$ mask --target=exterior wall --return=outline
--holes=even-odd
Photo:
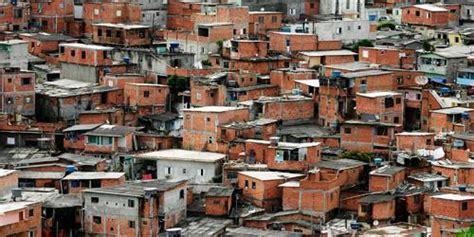
[[[436,133],[443,132],[447,132],[454,131],[456,130],[456,126],[463,125],[467,127],[469,127],[471,123],[471,119],[467,120],[468,121],[463,121],[460,123],[453,123],[453,121],[450,121],[448,115],[446,114],[432,112],[430,117],[429,124],[429,131],[432,131]],[[472,112],[468,112],[470,116],[474,116],[474,111],[470,111]]]
[[[141,22],[141,12],[140,5],[135,3],[120,2],[103,2],[99,3],[93,2],[85,2],[83,5],[83,17],[85,24],[85,35],[91,35],[93,31],[93,27],[92,24],[99,23],[110,23],[115,24],[119,23],[126,24],[137,24]]]
[[[109,27],[97,25],[93,25],[93,35],[92,37],[93,43],[100,44],[112,45],[126,47],[147,46],[151,44],[151,38],[149,34],[149,28],[144,27],[140,28],[132,29],[126,29],[127,26],[123,27]]]
[[[137,107],[139,114],[152,114],[157,113],[161,111],[165,111],[165,108],[168,100],[169,94],[169,90],[168,86],[164,85],[154,84],[129,84],[131,83],[125,85],[124,92],[124,104],[129,105],[127,106]],[[142,113],[142,109],[146,109],[146,113]]]
[[[441,173],[441,175],[449,177],[448,182],[448,186],[459,185],[474,185],[474,179],[473,177],[474,173],[474,169],[466,167],[460,168],[456,168],[454,167],[452,168],[448,166],[442,166],[434,165],[436,166],[432,166],[432,172],[435,173]]]
[[[218,150],[217,139],[217,126],[223,124],[227,124],[232,122],[247,121],[249,120],[249,113],[248,109],[238,109],[224,112],[210,113],[195,111],[183,111],[184,118],[183,147],[184,149],[201,150],[205,149],[209,151],[214,151]]]
[[[472,219],[474,216],[474,210],[471,208],[474,204],[474,200],[469,200],[465,201],[469,207],[465,210],[462,210],[462,205],[463,201],[449,200],[431,197],[431,218],[432,236],[437,237],[444,236],[449,233],[443,232],[450,229],[466,229],[471,226],[469,221],[462,221],[468,219]]]
[[[0,11],[4,12],[0,19],[0,29],[4,31],[18,31],[23,29],[27,27],[29,18],[28,14],[29,12],[27,5],[22,2],[17,2],[16,6],[8,3],[0,4]]]
[[[402,14],[401,23],[407,24],[422,25],[432,27],[438,27],[447,26],[449,22],[449,11],[447,10],[443,12],[433,12],[418,8],[416,6],[407,7],[402,9]],[[417,16],[416,12],[419,12],[418,16]]]
[[[263,208],[267,211],[272,212],[279,210],[281,210],[282,204],[282,198],[283,192],[281,187],[277,187],[281,184],[285,182],[285,179],[277,180],[270,180],[264,181],[249,177],[239,173],[238,176],[238,187],[243,190],[243,198],[249,201],[253,204],[259,207]],[[247,180],[249,186],[245,189],[245,181]],[[298,179],[287,179],[286,181],[297,180]],[[255,183],[255,188],[251,188],[253,183]]]
[[[294,161],[290,160],[282,161],[275,161],[278,147],[274,147],[270,146],[267,148],[265,152],[267,164],[269,169],[274,170],[291,171],[302,172],[307,171],[320,161],[321,157],[320,150],[320,144],[314,146],[305,148],[300,148],[299,151],[303,154],[305,151],[306,159],[304,160],[300,160]]]
[[[359,115],[368,114],[375,115],[379,116],[381,122],[387,123],[404,124],[404,105],[402,95],[396,95],[388,97],[389,96],[383,97],[377,97],[375,98],[363,96],[358,94],[356,97],[356,105],[357,103],[356,113]],[[385,104],[385,98],[393,98],[393,107],[386,108]]]
[[[372,212],[370,216],[367,216],[367,213],[362,212],[362,207],[361,203],[359,206],[358,215],[361,218],[369,218],[372,220],[386,220],[391,219],[395,217],[395,200],[390,200],[392,201],[382,202],[372,204]]]
[[[80,195],[81,194],[83,190],[92,188],[91,187],[90,184],[91,180],[82,180],[79,181],[80,183],[79,187],[72,187],[71,184],[72,181],[70,179],[68,182],[68,189],[69,193],[74,194]],[[112,179],[100,179],[100,187],[108,187],[120,185],[125,184],[125,175],[120,178]],[[89,184],[88,186],[82,186],[86,183]]]
[[[353,151],[368,152],[375,152],[388,153],[388,148],[391,143],[395,141],[395,136],[394,132],[402,129],[398,128],[392,128],[388,127],[387,135],[376,135],[376,128],[371,126],[353,125],[343,124],[341,128],[341,147],[347,150]],[[383,147],[387,147],[387,150],[377,150],[376,145]],[[351,133],[345,133],[346,128],[351,128]]]
[[[297,120],[312,119],[314,116],[314,102],[310,99],[304,99],[296,101],[290,101],[270,102],[264,103],[262,116],[263,118],[279,120],[287,121],[290,120]]]
[[[27,57],[28,53],[28,46],[26,41],[22,41],[17,43],[11,43],[11,41],[6,41],[4,42],[0,42],[0,46],[2,46],[0,49],[0,65],[11,67],[18,67],[24,70],[28,70],[28,61]]]
[[[359,47],[359,61],[364,62],[375,64],[379,64],[395,68],[414,69],[416,65],[416,60],[417,58],[415,49],[405,49],[385,48],[381,48]]]
[[[278,85],[282,93],[288,93],[292,91],[293,89],[297,88],[295,80],[299,80],[314,79],[316,78],[316,71],[314,70],[308,70],[300,69],[302,70],[278,69],[280,70],[275,70],[271,71],[270,76],[270,83],[273,85]]]
[[[18,187],[18,175],[17,171],[12,173],[4,176],[0,176],[0,184],[1,182],[0,189],[0,195],[2,196],[6,196],[12,192],[10,191],[14,188]]]
[[[393,176],[371,175],[373,174],[370,175],[369,182],[369,191],[372,192],[385,192],[393,189],[397,187],[405,180],[405,171],[403,171],[397,173]]]
[[[415,151],[419,149],[430,149],[428,150],[434,149],[434,134],[426,135],[405,135],[397,134],[396,139],[397,137],[397,150],[408,151]]]
[[[269,32],[270,44],[270,50],[278,52],[289,52],[308,51],[312,51],[317,50],[318,43],[318,36],[311,34],[295,33],[273,32]]]
[[[30,12],[32,20],[34,27],[38,28],[43,31],[50,33],[68,33],[68,23],[73,21],[74,17],[74,10],[73,1],[67,0],[56,0],[49,2],[46,5],[44,2],[37,0],[30,2],[31,8]]]
[[[0,71],[0,81],[3,81],[0,85],[0,112],[11,114],[20,114],[26,116],[31,116],[35,114],[35,82],[36,80],[34,72],[22,71],[13,71],[9,72],[6,70],[2,70],[4,71]]]
[[[232,205],[232,201],[231,197],[206,197],[206,203],[205,205],[206,209],[205,214],[209,216],[227,216],[230,212]]]
[[[88,136],[84,137],[86,141],[84,150],[85,152],[94,153],[105,153],[112,154],[118,152],[126,152],[133,151],[133,147],[134,133],[131,133],[123,137],[112,137],[112,144],[108,145],[102,145],[90,143],[88,143]],[[96,136],[99,137],[111,137],[109,136]]]
[[[195,162],[175,160],[156,160],[157,168],[157,178],[160,179],[170,178],[173,179],[189,179],[191,183],[202,184],[213,183],[215,178],[222,175],[221,165],[219,161],[214,163],[210,162]],[[171,171],[170,173],[167,171]]]
[[[0,236],[37,236],[42,237],[41,229],[42,231],[41,221],[42,219],[41,215],[42,211],[40,203],[34,203],[24,208],[15,210],[5,213],[0,216]],[[22,221],[20,218],[21,215]]]
[[[62,62],[72,63],[77,64],[93,66],[103,66],[112,64],[112,60],[110,58],[110,54],[111,48],[108,50],[92,49],[86,48],[74,47],[64,46],[60,45],[63,49],[58,59]],[[82,57],[83,53],[81,52],[85,52],[85,57]]]
[[[254,35],[262,37],[266,37],[269,31],[276,31],[280,29],[282,22],[284,13],[279,12],[249,12],[249,35]]]

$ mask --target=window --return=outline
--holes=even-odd
[[[420,16],[420,11],[415,11],[415,15],[418,16]]]
[[[404,77],[401,76],[397,77],[397,83],[398,85],[402,85],[403,83],[403,78]]]
[[[252,182],[252,189],[256,189],[256,183],[254,182]]]
[[[206,121],[209,122],[211,121],[210,117],[206,117]]]
[[[296,9],[295,8],[291,8],[290,11],[290,15],[296,15]]]
[[[88,143],[91,144],[98,144],[99,137],[95,136],[88,136]]]
[[[144,91],[144,97],[147,98],[150,96],[150,92],[148,91]]]
[[[103,59],[109,58],[108,57],[107,51],[103,51]]]
[[[121,10],[117,10],[116,12],[116,16],[119,17],[123,14],[122,13]]]
[[[259,16],[258,19],[259,23],[264,23],[264,17],[263,16]]]
[[[459,41],[459,37],[455,37],[455,42],[458,43],[459,43],[460,39]]]
[[[29,85],[31,82],[31,78],[22,78],[21,80],[21,84],[24,85]]]
[[[276,23],[277,21],[277,16],[272,16],[272,23]]]
[[[99,9],[94,9],[94,15],[99,15]]]
[[[432,143],[431,139],[427,139],[426,141],[426,145],[431,145]]]
[[[396,104],[401,104],[401,98],[396,98]]]
[[[99,216],[93,216],[93,222],[96,224],[101,224],[101,217]]]
[[[70,53],[70,54],[73,58],[75,55],[75,50],[71,50]]]
[[[203,176],[204,176],[204,169],[200,169],[200,175]]]
[[[135,221],[128,221],[128,224],[129,228],[133,228],[134,230],[135,226]]]
[[[183,174],[186,174],[187,170],[184,168],[182,171]]]
[[[388,129],[385,127],[377,127],[376,130],[376,134],[379,136],[386,136],[388,133]]]
[[[415,195],[414,198],[414,202],[415,204],[419,204],[420,202],[420,195]]]
[[[100,29],[99,28],[97,34],[100,38],[102,35],[102,30]]]
[[[167,173],[170,174],[172,173],[172,168],[170,167],[167,168]]]
[[[198,34],[199,36],[208,37],[209,35],[209,29],[205,28],[198,28]],[[235,35],[235,32],[234,33]]]
[[[19,221],[23,221],[24,219],[24,215],[23,211],[22,211],[18,213],[19,219]]]
[[[416,94],[416,98],[417,100],[421,100],[421,94]]]
[[[286,42],[286,47],[290,47],[291,44],[290,39],[287,39]]]
[[[91,197],[91,203],[98,203],[99,202],[99,198],[97,197]]]
[[[342,27],[338,27],[336,31],[336,34],[342,34]]]
[[[362,28],[360,24],[358,27],[358,30],[361,30]]]
[[[462,210],[467,210],[468,208],[468,202],[462,202]]]
[[[116,36],[117,38],[121,38],[122,34],[122,32],[120,31],[116,31]]]
[[[350,2],[352,1],[346,0],[346,9],[350,9]]]
[[[34,209],[29,209],[28,213],[28,217],[33,217],[34,215]]]
[[[86,53],[87,52],[83,51],[81,53],[81,58],[84,59],[86,58]]]
[[[28,233],[28,237],[35,237],[35,231],[29,231]]]
[[[214,139],[212,138],[214,137],[209,137],[208,139],[208,143],[211,144],[212,144]]]
[[[344,133],[347,134],[351,134],[351,128],[344,128]]]
[[[7,97],[7,104],[13,104],[13,98],[9,97],[8,99]]]
[[[248,188],[249,183],[248,180],[245,180],[245,188]]]
[[[106,37],[111,37],[111,33],[112,34],[111,30],[106,30]]]
[[[180,199],[184,199],[185,197],[185,191],[184,190],[180,190],[179,197]]]
[[[136,206],[133,204],[135,204],[134,200],[130,200],[129,198],[128,203],[128,207],[131,207],[132,208]]]
[[[390,108],[394,106],[394,102],[393,98],[385,98],[384,105],[385,103],[385,108]]]
[[[399,121],[399,117],[394,117],[394,123],[398,123],[397,124],[401,121]]]
[[[361,206],[361,210],[363,213],[367,213],[369,208],[367,204],[362,204]]]

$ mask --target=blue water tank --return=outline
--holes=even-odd
[[[462,192],[466,192],[467,187],[464,185],[460,185],[459,187],[459,191]]]
[[[470,118],[470,117],[469,113],[463,112],[461,116],[463,120],[469,120]]]
[[[441,89],[440,87],[440,92],[443,93],[449,93],[451,91],[450,88],[446,87],[442,87]]]
[[[69,165],[67,166],[66,167],[66,175],[70,174],[78,170],[77,169],[74,165]]]
[[[381,158],[375,158],[374,160],[374,164],[377,166],[381,166],[383,161],[383,159]]]
[[[170,43],[170,48],[172,49],[179,48],[179,43],[175,42],[171,42],[173,43]]]
[[[377,15],[369,15],[368,17],[369,21],[376,21],[377,19]]]
[[[124,56],[123,60],[126,64],[130,64],[130,58],[128,56]]]
[[[338,70],[334,70],[332,73],[332,78],[339,78],[341,75],[341,71]]]
[[[351,229],[356,230],[360,229],[361,228],[361,224],[357,222],[353,222],[352,224],[351,222]]]
[[[11,4],[13,5],[17,5],[17,0],[11,0]]]
[[[283,32],[291,33],[289,32],[291,32],[291,28],[287,26],[283,26],[285,27],[282,27],[280,31]]]

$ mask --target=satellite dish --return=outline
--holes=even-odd
[[[429,81],[428,77],[424,76],[417,76],[416,78],[415,76],[415,81],[417,85],[426,85]]]
[[[379,221],[378,220],[374,220],[373,222],[373,226],[378,226],[379,225]]]

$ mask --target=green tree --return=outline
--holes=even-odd
[[[431,43],[427,40],[424,40],[422,43],[423,50],[429,52],[433,52],[435,50],[434,46],[430,44]]]
[[[392,22],[388,21],[384,21],[384,22],[379,23],[377,27],[377,30],[387,29],[387,28],[391,30],[395,30],[396,29],[396,25]]]
[[[374,46],[372,42],[371,41],[367,39],[362,39],[364,40],[360,40],[353,45],[352,50],[352,51],[357,52],[358,52],[359,48],[359,47],[363,46],[361,47],[372,47]]]

